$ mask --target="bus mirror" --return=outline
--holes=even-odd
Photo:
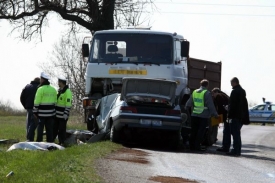
[[[87,44],[82,44],[82,56],[85,57],[89,57],[89,45]]]
[[[189,57],[189,49],[190,45],[189,41],[184,40],[184,41],[181,42],[181,57]]]

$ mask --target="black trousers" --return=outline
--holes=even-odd
[[[28,141],[34,141],[35,131],[37,127],[38,119],[34,118],[32,109],[27,109],[26,127],[27,136],[26,134],[26,136]]]
[[[203,118],[192,116],[191,117],[191,127],[190,144],[190,149],[195,150],[199,150],[201,148],[201,144],[203,140],[206,130],[206,128],[208,124],[208,118]]]
[[[39,119],[37,129],[37,140],[35,141],[39,142],[43,141],[43,136],[44,126],[46,130],[46,141],[49,142],[53,142],[53,129],[54,117],[39,117]]]
[[[223,149],[228,149],[229,151],[231,144],[231,134],[230,123],[225,121],[224,123],[223,136],[222,145]]]
[[[241,129],[243,125],[240,119],[232,119],[230,125],[231,133],[233,137],[233,149],[232,151],[236,154],[240,155],[241,153],[242,144],[241,137]]]
[[[66,138],[66,130],[67,122],[68,120],[63,119],[65,118],[57,118],[56,116],[54,123],[53,132],[54,130],[53,134],[54,140],[58,135],[58,138],[59,144],[63,144],[65,142]]]

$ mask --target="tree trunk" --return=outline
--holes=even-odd
[[[90,30],[90,31],[94,31],[105,30],[114,29],[114,16],[115,0],[103,0],[102,9],[102,13],[99,18],[94,24],[95,25],[94,30]]]

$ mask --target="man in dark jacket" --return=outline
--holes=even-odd
[[[21,103],[26,110],[27,110],[26,127],[26,135],[27,141],[34,141],[35,130],[37,125],[36,126],[35,120],[33,116],[33,113],[34,99],[38,86],[40,83],[40,78],[36,77],[38,78],[36,78],[24,87],[21,93],[20,98]]]
[[[230,126],[228,122],[227,121],[227,111],[226,106],[228,106],[229,102],[229,96],[223,92],[218,88],[214,88],[212,91],[212,94],[214,101],[215,106],[218,113],[223,115],[223,121],[224,125],[223,134],[222,147],[217,149],[217,151],[224,152],[229,152],[230,147],[231,143],[231,139]]]
[[[234,77],[231,81],[231,85],[233,89],[230,95],[228,113],[228,117],[230,125],[231,133],[233,137],[233,148],[228,154],[227,152],[228,155],[239,156],[241,155],[241,148],[242,144],[241,137],[241,130],[243,123],[243,119],[244,121],[247,116],[248,110],[247,106],[246,93],[244,89],[240,86],[239,81],[237,77]]]

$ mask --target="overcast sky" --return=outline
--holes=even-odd
[[[157,11],[152,14],[150,20],[152,26],[152,30],[158,30],[172,32],[176,32],[184,36],[190,43],[190,56],[196,58],[217,62],[222,60],[222,84],[221,89],[229,94],[231,92],[230,79],[235,76],[239,78],[241,84],[247,93],[247,97],[250,102],[261,103],[263,97],[270,101],[275,101],[275,85],[273,80],[275,77],[274,67],[275,55],[275,0],[269,0],[189,0],[156,0]],[[0,71],[0,101],[9,101],[18,108],[22,108],[19,99],[22,88],[41,72],[38,66],[40,62],[47,62],[52,49],[53,44],[57,42],[62,34],[63,28],[62,23],[52,16],[50,26],[44,30],[42,43],[38,38],[30,42],[17,39],[18,33],[16,32],[10,34],[12,28],[6,21],[0,21],[0,59],[1,64]]]

